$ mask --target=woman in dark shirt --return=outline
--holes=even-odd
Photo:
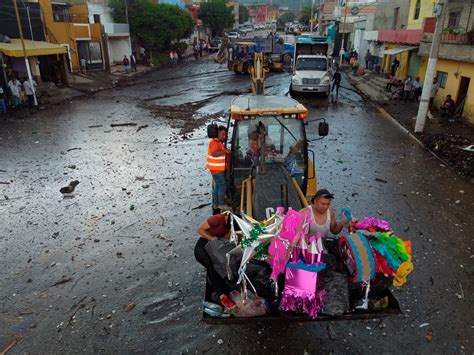
[[[194,252],[196,260],[206,268],[209,282],[212,289],[218,293],[221,304],[227,309],[233,309],[236,305],[227,295],[228,292],[225,280],[214,270],[212,262],[205,248],[206,245],[209,241],[220,238],[228,238],[230,231],[230,218],[228,214],[217,214],[207,219],[198,226],[197,231],[199,233],[200,237],[195,246]]]

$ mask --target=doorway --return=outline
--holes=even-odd
[[[457,97],[456,105],[457,109],[456,110],[459,115],[462,115],[469,88],[470,80],[470,78],[468,77],[461,76],[460,84]]]

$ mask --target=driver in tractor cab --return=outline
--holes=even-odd
[[[248,136],[248,149],[245,156],[245,160],[250,161],[254,165],[257,163],[260,155],[260,148],[265,141],[265,154],[271,157],[274,153],[275,149],[273,142],[269,136],[267,130],[263,124],[259,123],[259,125],[249,127]]]
[[[285,163],[289,174],[295,178],[300,186],[301,186],[303,182],[304,170],[304,157],[302,152],[303,142],[299,141],[292,146],[291,146],[288,154],[285,158]]]

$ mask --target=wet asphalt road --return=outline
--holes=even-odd
[[[204,289],[204,272],[193,256],[197,225],[210,215],[209,208],[192,209],[210,201],[210,177],[203,167],[206,150],[205,121],[221,117],[234,96],[249,91],[250,81],[246,76],[237,76],[209,60],[177,68],[153,72],[135,80],[135,84],[67,102],[24,120],[0,120],[0,180],[11,184],[0,184],[0,351],[15,337],[20,340],[10,353],[217,353],[330,353],[341,354],[394,353],[472,353],[472,250],[474,191],[472,184],[460,178],[401,132],[354,92],[342,89],[337,106],[319,98],[301,98],[313,117],[327,117],[331,134],[323,140],[313,142],[319,186],[335,192],[334,208],[351,207],[357,217],[380,216],[390,221],[399,234],[412,241],[415,269],[404,288],[393,290],[403,309],[402,315],[377,320],[348,322],[266,323],[251,320],[241,325],[208,325],[201,321],[200,304]],[[288,91],[289,74],[271,74],[267,81],[267,94],[284,94]],[[63,199],[58,190],[74,178],[80,181],[74,197]],[[135,122],[138,126],[111,128],[110,123]],[[317,125],[308,125],[308,138],[317,138]]]

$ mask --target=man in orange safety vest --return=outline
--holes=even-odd
[[[217,138],[213,138],[209,141],[206,167],[210,170],[213,179],[212,200],[212,206],[214,213],[218,213],[222,210],[227,208],[224,205],[225,187],[226,189],[225,178],[225,172],[228,167],[229,156],[231,152],[230,150],[225,148],[224,143],[227,138],[227,129],[223,126],[219,126]]]

